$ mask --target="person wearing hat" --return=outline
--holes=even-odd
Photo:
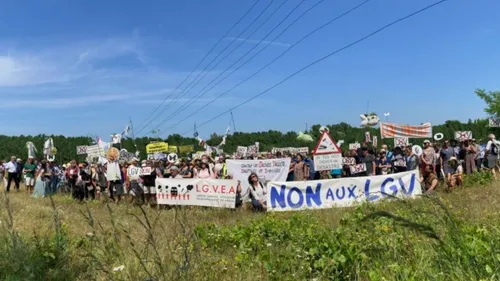
[[[498,169],[497,164],[499,158],[500,146],[500,142],[497,141],[495,135],[493,134],[488,135],[489,139],[489,140],[486,145],[484,158],[486,159],[485,163],[486,165],[485,169],[486,169],[492,172],[494,178],[496,179],[496,174],[495,169]]]
[[[127,169],[126,185],[130,195],[131,195],[131,203],[133,203],[140,204],[139,199],[143,197],[143,191],[139,185],[140,175],[141,168],[137,166],[139,160],[136,158],[134,158],[130,160],[129,165]]]
[[[183,179],[183,176],[179,174],[179,168],[176,166],[171,166],[170,169],[170,177],[168,178],[175,179]]]
[[[24,178],[25,176],[25,181],[26,189],[27,193],[32,193],[34,188],[35,176],[37,168],[37,165],[32,161],[34,160],[32,156],[31,155],[28,159],[27,163],[25,163],[23,170]]]
[[[454,170],[453,175],[452,173],[449,183],[448,181],[448,186],[451,192],[455,186],[459,186],[462,184],[463,178],[463,167],[456,157],[451,157],[449,161],[448,162],[449,166]]]

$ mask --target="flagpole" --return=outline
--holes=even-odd
[[[236,132],[235,122],[234,117],[231,109],[230,112],[230,113],[233,125],[234,132]]]

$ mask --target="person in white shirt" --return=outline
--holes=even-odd
[[[248,186],[247,194],[243,197],[248,197],[251,199],[254,210],[255,211],[265,211],[267,208],[267,188],[260,182],[257,174],[255,173],[251,173],[248,178],[249,188]]]
[[[497,141],[495,135],[490,133],[489,137],[489,141],[487,143],[485,150],[485,157],[487,160],[487,167],[484,168],[492,172],[494,178],[496,179],[496,175],[495,171],[496,167],[498,170],[497,164],[499,157],[500,146],[500,142]]]
[[[115,200],[116,199],[116,203],[120,203],[122,195],[124,194],[124,190],[122,182],[121,172],[121,168],[118,161],[114,159],[108,159],[107,168],[107,172],[108,188],[111,200]],[[116,198],[113,197],[116,195]]]
[[[18,165],[19,165],[16,161],[16,157],[12,155],[11,159],[12,160],[4,165],[6,170],[7,170],[8,176],[8,181],[6,190],[9,192],[12,181],[14,181],[15,185],[16,191],[19,191],[20,178],[17,172],[18,170]]]
[[[169,178],[174,179],[183,179],[183,175],[182,177],[179,173],[179,168],[176,166],[171,166],[170,169],[170,174],[171,174]]]

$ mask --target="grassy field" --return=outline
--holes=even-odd
[[[237,211],[199,208],[162,209],[142,208],[128,204],[114,205],[98,201],[80,204],[63,195],[36,200],[21,192],[0,196],[1,219],[0,224],[0,280],[258,280],[500,280],[500,183],[492,181],[488,175],[480,174],[466,178],[464,186],[452,193],[439,192],[433,196],[410,200],[401,200],[361,206],[355,208],[272,214],[256,214],[242,210]]]

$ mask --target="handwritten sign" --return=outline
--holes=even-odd
[[[360,143],[356,142],[357,143],[350,143],[349,146],[349,150],[356,150],[360,148],[361,147]]]
[[[272,148],[271,152],[272,154],[276,154],[278,152],[283,153],[296,154],[301,153],[305,154],[309,153],[309,148],[307,147],[297,147],[299,148],[291,147],[287,147],[283,148]]]
[[[326,171],[336,169],[341,169],[342,167],[342,155],[338,153],[334,153],[336,154],[322,154],[314,155],[314,167],[316,171]]]
[[[99,146],[101,145],[96,144],[96,145],[87,146],[86,152],[88,156],[95,157],[103,156],[105,155],[103,147]]]

